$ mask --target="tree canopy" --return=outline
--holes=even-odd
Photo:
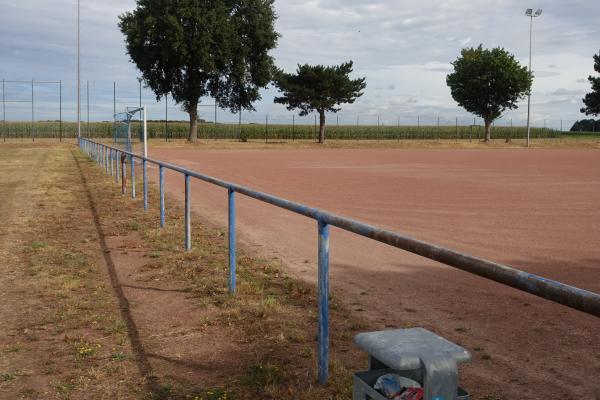
[[[310,65],[298,65],[296,73],[286,73],[278,69],[274,77],[274,82],[278,89],[282,92],[281,96],[274,99],[275,103],[287,105],[288,110],[299,109],[302,117],[314,111],[318,112],[320,116],[319,142],[323,143],[325,139],[325,112],[338,113],[340,104],[351,104],[362,95],[366,85],[365,78],[352,79],[348,76],[353,70],[353,62],[349,61],[336,66]]]
[[[485,140],[489,141],[491,137],[491,126],[494,120],[500,117],[505,110],[517,108],[517,102],[529,93],[532,83],[533,77],[528,71],[526,67],[521,66],[514,56],[502,48],[484,49],[481,44],[476,48],[466,48],[461,51],[461,55],[452,63],[455,70],[446,77],[447,84],[450,88],[452,96],[457,103],[466,110],[484,119],[485,125]]]
[[[254,109],[252,103],[260,99],[259,89],[268,85],[272,76],[273,60],[268,52],[276,46],[278,36],[274,29],[275,14],[273,7],[274,0],[222,0],[208,1],[186,0],[138,0],[135,11],[125,13],[119,17],[119,26],[124,35],[128,54],[141,72],[146,85],[152,89],[158,99],[170,93],[173,98],[190,116],[189,141],[197,139],[197,107],[201,97],[211,95],[219,106],[235,112],[245,109]]]
[[[589,119],[585,119],[580,121],[576,121],[573,125],[570,130],[572,132],[600,132],[600,120]]]
[[[600,115],[600,76],[596,77],[590,76],[589,75],[588,80],[591,84],[592,88],[592,92],[585,95],[583,102],[585,106],[580,110],[587,115]],[[594,55],[594,70],[600,74],[600,52],[596,55]]]

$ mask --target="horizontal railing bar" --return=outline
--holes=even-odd
[[[297,203],[206,175],[202,174],[168,163],[141,156],[133,153],[117,149],[116,150],[129,155],[222,187],[250,197],[339,228],[441,263],[509,286],[595,316],[600,317],[600,298],[599,294],[555,281],[508,266],[483,259],[380,228],[322,210]]]

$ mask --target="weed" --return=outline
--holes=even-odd
[[[33,242],[32,240],[31,247],[34,249],[41,249],[47,247],[47,245],[44,241],[34,240]]]
[[[72,380],[68,382],[60,382],[55,385],[55,388],[58,392],[60,394],[64,397],[62,398],[69,398],[67,397],[71,391],[75,389],[76,385],[75,386],[74,380]]]
[[[275,384],[279,381],[280,377],[280,372],[278,367],[273,365],[263,365],[259,364],[250,367],[248,371],[247,376],[245,383],[248,386],[252,387],[258,391],[262,390],[264,387]]]
[[[100,344],[91,344],[84,341],[81,341],[76,347],[76,352],[75,356],[77,359],[81,359],[94,357],[101,346]]]
[[[119,352],[111,354],[111,357],[110,357],[112,361],[123,361],[127,358],[125,354],[121,352]]]
[[[132,231],[139,231],[140,228],[140,224],[136,221],[128,221],[126,225],[127,229],[131,230]]]
[[[205,390],[193,395],[192,400],[231,400],[232,398],[224,389],[215,389]]]
[[[0,381],[3,382],[11,382],[15,380],[17,376],[16,372],[9,372],[0,375]]]
[[[14,345],[10,346],[5,350],[9,353],[18,353],[21,349],[22,348],[18,345]]]
[[[120,319],[116,319],[105,329],[105,333],[114,335],[119,334],[123,334],[127,331],[127,327],[124,321]]]

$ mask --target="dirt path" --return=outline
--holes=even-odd
[[[152,156],[293,200],[329,210],[536,273],[600,293],[600,209],[600,159],[597,151],[587,150],[381,150],[214,150],[154,149]],[[334,229],[332,236],[332,282],[336,294],[374,327],[423,325],[466,346],[475,354],[474,362],[463,370],[464,384],[477,395],[535,399],[560,398],[570,399],[591,398],[598,395],[600,364],[600,343],[595,339],[600,331],[599,320],[464,273],[456,271]],[[262,252],[283,260],[293,275],[315,282],[316,223],[244,197],[238,201],[238,218],[242,238]],[[223,225],[225,220],[226,192],[201,183],[192,183],[194,211]],[[167,190],[181,199],[183,178],[167,173]]]

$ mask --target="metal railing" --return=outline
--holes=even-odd
[[[184,174],[185,180],[185,250],[191,250],[191,212],[190,179],[194,178],[228,189],[228,236],[229,258],[228,286],[230,295],[236,292],[236,219],[235,194],[238,193],[313,219],[317,221],[318,247],[318,380],[323,384],[328,380],[329,355],[329,227],[333,226],[389,245],[418,255],[509,286],[600,318],[600,294],[588,291],[516,269],[512,267],[479,258],[367,224],[258,191],[213,177],[192,171],[182,167],[129,152],[86,139],[81,138],[78,145],[93,159],[99,164],[104,166],[106,173],[114,174],[117,183],[121,170],[122,192],[126,193],[126,167],[130,163],[131,181],[131,196],[135,199],[135,159],[141,160],[143,171],[144,210],[148,210],[148,188],[147,163],[159,166],[160,222],[162,228],[165,224],[165,205],[164,168]]]

